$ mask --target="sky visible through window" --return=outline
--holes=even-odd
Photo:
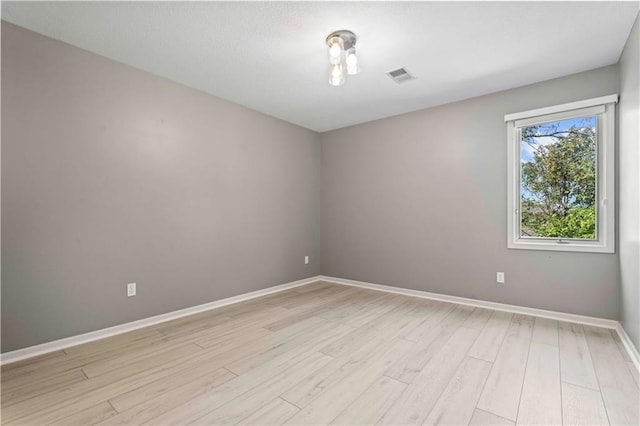
[[[573,127],[578,129],[583,128],[592,128],[595,132],[596,122],[596,116],[591,116],[589,117],[583,117],[548,123],[557,127],[556,132],[560,132],[567,131]],[[534,157],[533,154],[537,146],[558,142],[556,138],[543,136],[543,137],[534,138],[531,144],[521,140],[521,153],[520,155],[522,163],[533,161]],[[547,127],[547,125],[543,125],[543,129]]]

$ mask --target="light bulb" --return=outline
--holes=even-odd
[[[332,77],[340,77],[344,74],[343,73],[339,65],[334,65],[333,64],[331,73]]]
[[[330,64],[339,64],[342,59],[344,48],[342,39],[339,37],[332,37],[329,42],[329,48]]]
[[[336,64],[331,66],[331,71],[330,76],[329,83],[334,86],[339,86],[343,84],[345,80],[344,73],[340,65]]]
[[[331,78],[330,80],[330,84],[333,86],[339,86],[345,83],[343,78]]]
[[[346,62],[347,70],[347,74],[352,75],[359,74],[358,60],[355,52],[355,48],[352,48],[348,50],[345,61]]]
[[[341,49],[339,45],[338,44],[334,44],[330,47],[329,52],[330,56],[333,58],[338,58],[341,54]]]
[[[354,52],[350,50],[347,54],[346,59],[346,63],[348,67],[358,66],[357,65],[358,61],[356,56],[355,52]]]

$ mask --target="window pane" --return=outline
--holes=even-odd
[[[596,115],[553,122],[521,128],[520,155],[521,170],[520,175],[521,188],[520,229],[521,237],[537,237],[583,239],[596,239],[596,127],[597,123]]]

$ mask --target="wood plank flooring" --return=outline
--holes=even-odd
[[[519,424],[639,424],[640,399],[637,375],[616,334],[609,330],[326,283],[318,282],[304,286],[4,366],[1,371],[1,424],[11,425],[261,424],[337,424],[341,425],[388,424],[514,425]]]

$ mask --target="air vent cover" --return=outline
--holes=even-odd
[[[415,79],[415,77],[410,74],[405,68],[399,68],[386,73],[388,74],[387,75],[394,81],[399,84],[405,82],[409,80]]]

